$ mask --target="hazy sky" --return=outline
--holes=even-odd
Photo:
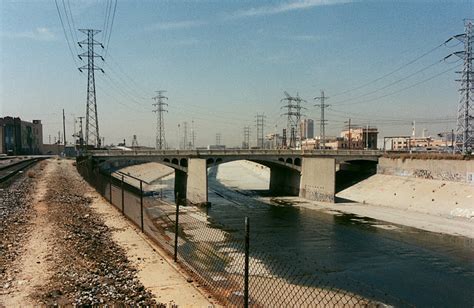
[[[167,143],[175,147],[178,136],[178,123],[194,121],[198,146],[214,143],[217,132],[222,134],[222,142],[230,146],[242,143],[244,126],[251,125],[253,145],[256,138],[255,113],[266,113],[266,133],[286,127],[281,101],[284,90],[307,100],[305,115],[318,121],[319,112],[313,99],[324,89],[332,106],[327,110],[328,134],[337,135],[349,117],[354,124],[376,125],[382,135],[411,134],[411,120],[416,120],[418,135],[424,127],[431,135],[454,128],[459,95],[455,72],[460,64],[454,56],[443,62],[445,56],[464,47],[455,41],[442,45],[449,38],[464,31],[463,18],[474,18],[474,1],[366,1],[322,0],[292,1],[118,1],[105,62],[97,61],[106,73],[96,72],[98,108],[101,134],[107,143],[116,143],[125,138],[129,144],[134,133],[141,145],[154,145],[156,115],[151,112],[153,91],[164,89],[169,99],[169,113],[165,114]],[[66,110],[68,136],[73,132],[73,116],[85,116],[87,74],[78,72],[77,66],[86,64],[69,51],[56,6],[60,9],[73,52],[84,52],[73,42],[84,39],[84,35],[76,30],[71,36],[66,19],[66,11],[71,27],[103,29],[107,1],[52,0],[48,1],[0,1],[0,65],[1,69],[0,114],[18,116],[25,120],[39,119],[43,120],[45,141],[61,129],[62,107]],[[100,33],[96,39],[104,40]],[[316,122],[316,135],[320,126]]]

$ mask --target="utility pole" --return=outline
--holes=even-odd
[[[456,147],[456,151],[465,154],[470,153],[474,144],[474,68],[472,65],[472,61],[474,57],[473,53],[474,37],[474,20],[470,19],[465,19],[465,33],[453,36],[444,43],[446,43],[453,39],[457,39],[464,44],[464,50],[462,51],[455,52],[445,57],[446,59],[453,55],[455,55],[462,59],[464,63],[462,71],[456,72],[461,74],[460,79],[456,80],[460,82],[460,88],[459,90],[461,98],[458,107],[458,114],[455,145]]]
[[[189,146],[188,141],[188,129],[187,124],[189,124],[185,121],[183,124],[184,128],[183,131],[184,129],[183,136],[183,140],[184,150],[187,150]]]
[[[325,104],[325,100],[329,98],[325,96],[324,91],[325,90],[321,90],[321,95],[322,96],[313,98],[320,101],[320,104],[315,104],[314,106],[319,107],[321,108],[321,112],[320,133],[321,140],[320,145],[320,149],[325,149],[326,136],[325,133],[325,127],[327,120],[325,120],[325,108],[329,107],[330,105],[329,104]]]
[[[86,117],[86,132],[85,141],[86,145],[94,145],[99,149],[101,145],[101,141],[99,133],[99,129],[96,98],[95,79],[95,70],[99,70],[103,73],[105,71],[101,68],[94,65],[94,60],[97,56],[104,61],[103,57],[94,52],[94,45],[99,45],[104,48],[102,44],[94,39],[94,35],[100,32],[100,30],[86,29],[80,29],[78,30],[87,35],[87,39],[79,42],[78,43],[81,48],[86,44],[88,48],[87,52],[78,55],[81,60],[86,56],[88,60],[88,64],[78,68],[80,72],[87,68],[88,74]]]
[[[76,137],[77,132],[76,127],[77,121],[74,115],[75,114],[72,114],[73,118],[73,126],[74,132],[73,130],[74,134],[73,132],[73,137]]]
[[[66,140],[66,136],[65,121],[65,113],[63,108],[63,137],[64,145],[65,147],[67,142]]]
[[[348,123],[348,148],[351,149],[351,140],[352,140],[351,136],[352,138],[351,133],[351,120],[350,117],[348,121],[345,121],[345,123]]]
[[[369,139],[368,141],[369,137],[369,124],[367,124],[366,129],[366,150],[370,149],[369,148]]]
[[[178,125],[177,138],[177,148],[178,150],[181,149],[180,131],[180,125],[178,122],[177,127]]]
[[[60,136],[60,131],[58,131],[58,134],[57,147],[58,156],[60,156],[60,145],[61,141]]]
[[[243,148],[245,149],[249,149],[250,147],[250,126],[245,126],[244,129],[244,135]]]
[[[164,119],[163,114],[168,111],[164,107],[169,105],[164,101],[169,99],[162,94],[167,91],[164,90],[156,91],[157,95],[153,98],[155,103],[151,104],[157,108],[152,112],[156,112],[157,116],[156,131],[156,143],[155,148],[158,150],[163,150],[166,146],[165,134]]]
[[[451,142],[452,154],[455,154],[454,139],[455,139],[454,130],[453,128],[451,131]]]
[[[265,117],[267,117],[263,114],[257,114],[256,117],[256,124],[257,142],[257,146],[259,149],[263,149],[264,147],[264,125]]]
[[[78,117],[80,123],[79,140],[79,145],[81,149],[82,149],[82,148],[84,144],[83,127],[83,121],[84,117]]]
[[[192,144],[192,148],[194,151],[195,147],[195,139],[196,137],[194,124],[194,120],[192,120],[192,128],[191,132]]]

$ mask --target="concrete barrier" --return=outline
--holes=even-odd
[[[409,177],[448,181],[469,183],[474,184],[474,160],[444,160],[424,159],[384,158],[383,157],[379,159],[379,163],[377,169],[378,174],[392,175]]]

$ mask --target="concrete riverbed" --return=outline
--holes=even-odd
[[[452,184],[435,181],[403,178],[395,176],[375,175],[339,193],[337,204],[312,202],[296,197],[268,197],[269,170],[246,160],[224,164],[209,170],[209,199],[212,204],[207,210],[208,219],[230,229],[243,228],[243,216],[249,216],[252,222],[254,248],[257,253],[269,254],[281,264],[296,267],[306,263],[304,270],[316,273],[322,270],[330,275],[335,285],[340,281],[354,280],[368,286],[370,290],[378,289],[394,297],[392,304],[398,305],[402,302],[425,306],[470,306],[474,301],[472,297],[474,281],[472,262],[474,255],[471,210],[472,187],[459,183]],[[155,189],[162,190],[169,202],[173,202],[173,176],[169,175],[155,182]],[[343,286],[347,290],[364,295],[369,293],[359,287]],[[410,203],[405,204],[402,198],[409,199]],[[136,166],[131,168],[147,168],[147,166]],[[375,299],[387,302],[384,297]],[[409,290],[420,290],[415,294]],[[445,199],[445,193],[452,197]],[[371,194],[363,189],[371,190]],[[410,198],[414,195],[420,198]],[[410,281],[405,280],[410,275]]]

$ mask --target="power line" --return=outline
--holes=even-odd
[[[364,97],[378,92],[397,84],[418,74],[444,61],[441,59],[411,74],[407,76],[394,81],[382,87],[366,93],[351,98],[345,99],[334,103],[332,104],[336,105],[349,101]]]
[[[103,56],[107,56],[108,49],[110,41],[110,38],[112,33],[114,20],[117,6],[118,1],[116,0],[115,0],[114,11],[113,9],[112,19],[109,32],[108,33],[108,37],[106,46],[105,51],[105,55]]]
[[[338,106],[347,105],[353,105],[366,103],[381,99],[404,91],[415,87],[419,85],[432,80],[446,73],[451,71],[461,65],[456,65],[435,75],[416,83],[406,87],[397,90],[384,95],[383,95],[366,100],[355,102],[338,104]]]
[[[58,0],[55,0],[55,4],[57,9],[58,14],[61,24],[66,40],[68,47],[69,50],[74,63],[75,68],[76,67],[79,66],[71,46],[63,20],[61,14],[57,1]]]
[[[106,41],[106,37],[108,26],[108,22],[110,14],[111,8],[112,0],[107,0],[106,3],[105,11],[103,28],[102,37],[102,41],[104,42]]]
[[[381,76],[356,87],[331,95],[334,97],[342,95],[353,91],[358,90],[372,84],[389,76],[390,76],[406,67],[416,62],[422,58],[433,52],[445,44],[447,42],[445,42],[433,48],[412,60],[405,63],[398,67],[394,70],[387,73]]]
[[[64,0],[62,0],[62,3],[68,26],[69,31],[71,35],[71,39],[77,41],[78,41],[77,37],[75,34],[75,28],[72,26],[70,21],[69,18],[68,10],[66,9],[66,5]],[[73,44],[75,53],[77,54],[78,52],[75,44]],[[71,17],[72,19],[72,16]]]

